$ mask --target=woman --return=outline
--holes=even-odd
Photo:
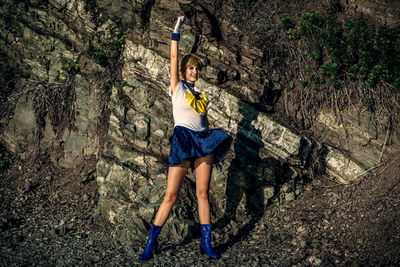
[[[208,101],[204,94],[195,91],[194,83],[198,80],[202,65],[199,58],[191,54],[184,57],[181,62],[181,73],[184,80],[179,80],[178,53],[178,42],[180,38],[179,30],[185,20],[185,16],[179,16],[174,30],[171,35],[170,80],[171,87],[169,93],[172,99],[173,113],[175,124],[174,132],[171,138],[167,187],[164,199],[158,210],[143,253],[139,257],[139,259],[146,260],[150,259],[154,249],[158,246],[157,237],[171,210],[176,199],[183,180],[189,168],[194,169],[196,177],[196,194],[198,201],[198,211],[200,220],[202,236],[200,247],[210,258],[215,259],[221,257],[213,251],[210,241],[211,226],[210,221],[210,207],[208,197],[209,185],[213,163],[220,163],[230,146],[232,138],[220,129],[209,130],[206,116]]]

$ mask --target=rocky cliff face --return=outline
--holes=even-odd
[[[242,229],[255,223],[269,204],[292,201],[301,193],[302,187],[311,171],[325,172],[341,182],[349,182],[377,163],[387,139],[368,123],[368,116],[360,124],[349,114],[340,125],[331,114],[322,111],[317,121],[334,140],[335,148],[318,139],[302,135],[284,119],[277,116],[283,100],[293,107],[298,100],[290,98],[290,91],[298,87],[296,68],[290,68],[291,56],[296,46],[285,46],[285,33],[279,22],[286,7],[291,12],[305,12],[306,6],[284,4],[277,0],[268,7],[264,5],[259,17],[250,16],[253,10],[242,1],[79,1],[66,1],[32,2],[28,4],[5,2],[3,12],[15,10],[3,23],[7,31],[2,31],[2,53],[15,60],[4,67],[18,73],[12,81],[13,92],[4,93],[10,101],[2,103],[5,111],[1,118],[2,140],[13,153],[28,155],[31,150],[50,153],[54,163],[69,168],[76,166],[89,157],[98,157],[97,174],[100,195],[99,213],[115,227],[116,240],[128,246],[138,240],[144,240],[152,220],[165,192],[169,142],[173,129],[171,106],[167,92],[169,80],[169,39],[176,15],[184,14],[189,18],[182,30],[180,49],[182,54],[196,53],[208,64],[196,85],[207,94],[212,103],[208,115],[212,127],[222,127],[234,137],[234,143],[225,163],[227,168],[222,172],[214,171],[210,189],[213,222],[235,235]],[[173,241],[181,241],[198,235],[194,177],[189,173],[183,184],[180,195],[161,237]],[[395,151],[398,147],[394,139],[387,152]],[[347,143],[343,143],[343,131],[349,137]],[[343,155],[342,148],[350,152]],[[324,4],[318,3],[317,7],[323,8]],[[295,107],[291,116],[296,117]]]
[[[23,156],[32,151],[49,151],[55,164],[66,167],[75,167],[87,157],[94,155],[98,156],[101,149],[101,135],[99,131],[102,123],[102,107],[99,97],[102,93],[101,84],[107,69],[95,62],[96,52],[100,44],[107,42],[121,31],[112,20],[116,15],[121,22],[125,22],[122,15],[113,13],[113,9],[103,15],[100,11],[107,3],[103,2],[92,8],[89,3],[74,1],[59,1],[22,3],[6,0],[2,9],[4,15],[1,50],[11,58],[4,70],[12,69],[15,75],[7,82],[13,85],[2,100],[4,107],[1,124],[3,130],[2,139],[13,152]],[[125,7],[122,2],[120,8]]]

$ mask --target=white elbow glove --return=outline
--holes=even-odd
[[[177,19],[177,20],[173,33],[179,33],[180,28],[186,20],[186,17],[184,16],[179,16]]]
[[[177,21],[174,29],[171,35],[171,40],[175,40],[179,41],[180,37],[180,29],[181,25],[185,22],[186,18],[185,16],[179,16],[177,19]]]

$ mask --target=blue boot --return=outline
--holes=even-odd
[[[216,259],[220,258],[220,255],[216,254],[213,250],[211,244],[210,235],[211,237],[211,225],[209,224],[201,224],[201,228],[202,238],[200,245],[200,250],[201,248],[202,253],[206,253],[211,259]]]
[[[156,249],[157,245],[158,245],[157,238],[157,237],[160,232],[162,227],[154,225],[153,225],[150,231],[146,246],[143,252],[139,257],[140,260],[147,260],[151,258],[153,250]]]

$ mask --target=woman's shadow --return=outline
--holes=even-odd
[[[264,214],[264,209],[268,200],[264,196],[264,189],[267,185],[272,187],[276,186],[275,175],[275,167],[280,166],[280,162],[270,157],[261,159],[259,155],[260,151],[264,146],[261,134],[252,124],[253,121],[257,120],[260,110],[249,107],[250,104],[240,101],[239,104],[239,112],[244,116],[238,125],[238,130],[234,146],[235,157],[232,161],[228,170],[228,175],[226,189],[226,208],[223,217],[216,222],[215,227],[221,232],[225,232],[228,225],[233,221],[243,221],[243,217],[247,223],[229,235],[228,239],[225,243],[218,245],[215,249],[221,253],[238,241],[247,236]],[[245,199],[244,208],[240,207],[243,196]]]

